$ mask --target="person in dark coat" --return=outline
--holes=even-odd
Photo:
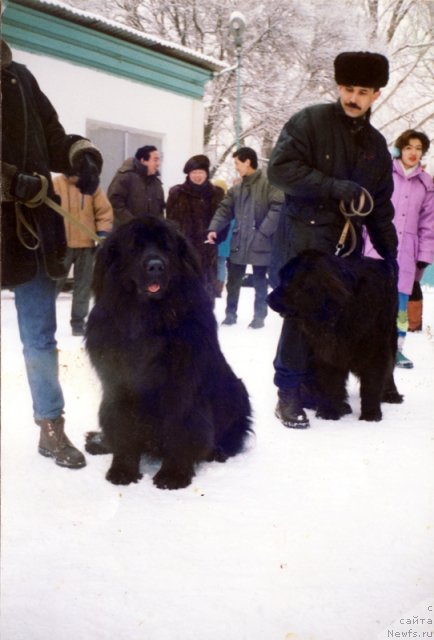
[[[58,465],[71,468],[79,468],[85,466],[85,457],[71,444],[64,431],[64,400],[59,381],[56,342],[56,280],[65,276],[64,259],[66,251],[65,227],[62,217],[45,203],[45,195],[59,203],[52,186],[50,172],[75,173],[78,177],[77,188],[84,194],[92,194],[98,186],[102,162],[101,154],[89,141],[77,135],[67,135],[58,119],[57,113],[31,73],[24,65],[14,62],[9,46],[2,39],[2,214],[1,218],[2,266],[2,286],[13,289],[28,380],[32,396],[34,419],[40,430],[39,451],[42,455],[53,458]]]
[[[147,145],[137,149],[135,157],[126,159],[113,178],[107,190],[107,195],[113,208],[115,229],[121,225],[137,217],[145,217],[149,215],[163,217],[165,204],[163,187],[159,177],[160,155],[156,147],[152,145]]]
[[[254,149],[247,147],[242,147],[233,153],[235,167],[241,178],[239,183],[230,188],[218,208],[209,226],[208,241],[212,243],[216,242],[219,233],[229,226],[232,220],[236,220],[232,232],[230,254],[228,265],[227,300],[226,315],[223,324],[232,325],[237,322],[237,311],[241,286],[247,265],[253,265],[253,284],[255,289],[254,316],[248,327],[255,329],[262,329],[267,312],[266,296],[268,291],[267,270],[270,263],[272,242],[272,238],[278,224],[283,200],[283,193],[272,185],[262,171],[258,167],[257,155]]]
[[[278,267],[308,247],[335,253],[345,220],[339,209],[339,202],[358,204],[362,186],[368,190],[373,199],[374,207],[372,213],[366,217],[353,218],[356,234],[355,254],[361,255],[362,248],[362,223],[366,225],[369,236],[379,255],[393,263],[393,267],[397,272],[397,236],[393,222],[394,210],[391,201],[393,186],[391,158],[384,138],[370,123],[371,106],[380,95],[380,89],[388,83],[388,60],[380,54],[367,52],[343,52],[335,58],[335,79],[338,86],[339,100],[335,103],[315,105],[304,109],[293,115],[283,128],[271,155],[268,170],[269,181],[286,193],[281,232],[287,246],[280,246]],[[308,351],[292,319],[285,318],[274,364],[275,370],[274,382],[278,389],[277,416],[286,427],[303,428],[310,426],[303,408],[302,386],[309,381]],[[349,249],[345,243],[342,254]]]
[[[185,182],[175,186],[170,189],[166,207],[166,216],[177,223],[181,232],[188,238],[196,250],[200,258],[206,289],[213,301],[217,294],[217,247],[206,242],[207,230],[213,216],[224,195],[224,190],[209,181],[210,160],[206,155],[195,155],[186,162],[183,171],[187,176]]]

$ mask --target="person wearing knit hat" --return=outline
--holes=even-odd
[[[351,248],[355,255],[361,255],[363,243],[363,224],[378,254],[389,262],[394,273],[397,273],[397,236],[393,221],[394,211],[391,199],[393,190],[392,163],[385,139],[370,123],[371,108],[388,82],[389,66],[387,58],[381,54],[364,51],[339,52],[334,61],[334,68],[338,99],[335,103],[313,105],[294,114],[284,126],[272,152],[268,168],[268,176],[271,183],[285,192],[285,202],[275,245],[277,253],[272,260],[276,269],[308,247],[335,254],[345,220],[340,210],[340,203],[358,206],[363,187],[372,197],[374,206],[369,216],[358,217],[355,223],[355,245]],[[310,369],[310,353],[292,318],[285,318],[274,362],[274,382],[278,389],[278,402],[275,414],[286,427],[305,428],[310,425],[304,409],[313,406],[313,394],[307,383],[315,376]],[[350,251],[350,236],[339,251],[342,255]],[[349,409],[343,404],[342,415]]]
[[[212,300],[218,295],[217,274],[217,248],[209,244],[205,244],[207,228],[218,206],[224,195],[223,189],[212,184],[209,179],[210,165],[209,159],[206,155],[200,154],[190,157],[185,164],[183,171],[187,176],[185,182],[174,186],[170,189],[166,206],[166,215],[168,219],[175,221],[181,231],[190,241],[195,248],[200,258],[206,288]]]
[[[205,155],[200,154],[191,157],[185,164],[183,171],[187,175],[194,171],[200,170],[205,172],[209,179],[209,175],[210,163],[209,158]]]

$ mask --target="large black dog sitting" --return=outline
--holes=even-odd
[[[251,408],[244,384],[234,374],[220,350],[212,304],[203,286],[200,268],[196,255],[186,239],[167,221],[151,217],[145,220],[134,220],[121,227],[107,239],[97,255],[93,283],[95,303],[88,320],[86,331],[86,349],[102,384],[103,394],[99,412],[99,418],[105,442],[114,456],[106,478],[114,484],[128,484],[141,478],[139,467],[142,452],[161,458],[161,467],[152,480],[161,489],[176,489],[189,486],[198,462],[216,460],[222,462],[241,451],[250,427]],[[87,450],[94,453],[95,434],[90,434]]]
[[[377,421],[382,419],[381,402],[401,403],[403,398],[397,391],[393,378],[393,372],[397,343],[397,296],[396,279],[392,267],[383,260],[355,257],[342,258],[314,250],[306,250],[288,262],[279,272],[280,284],[268,297],[268,303],[271,308],[285,316],[293,318],[311,351],[313,369],[316,386],[309,400],[317,411],[316,416],[328,419],[337,419],[352,410],[347,402],[346,383],[348,375],[352,371],[360,380],[361,411],[360,420]]]

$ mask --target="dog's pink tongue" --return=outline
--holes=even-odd
[[[152,293],[155,293],[159,291],[160,289],[160,285],[156,283],[155,283],[148,285],[148,291]]]

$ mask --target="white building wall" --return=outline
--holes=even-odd
[[[199,100],[182,96],[122,78],[53,58],[13,49],[14,60],[26,65],[36,78],[40,86],[58,112],[59,118],[67,133],[86,135],[86,121],[91,120],[108,123],[117,128],[129,128],[142,131],[162,137],[163,142],[161,150],[163,157],[161,173],[166,194],[171,186],[183,181],[185,177],[182,171],[185,161],[192,155],[203,151],[204,104]]]

